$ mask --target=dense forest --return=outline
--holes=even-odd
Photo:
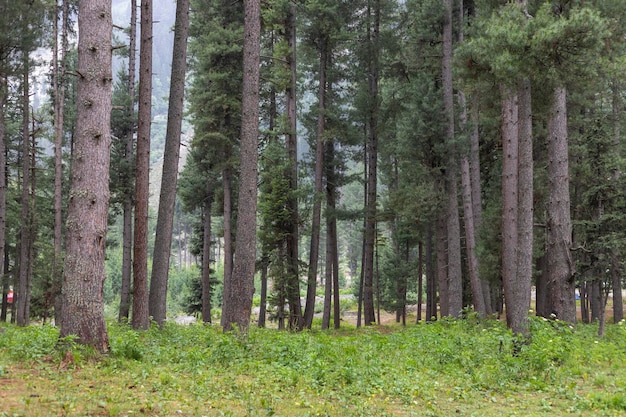
[[[347,309],[355,313],[357,326],[380,323],[382,314],[394,313],[396,322],[436,320],[443,317],[503,318],[515,334],[529,335],[529,314],[573,323],[598,321],[602,333],[607,315],[617,322],[623,319],[622,292],[626,246],[626,196],[622,136],[626,91],[626,5],[620,0],[314,0],[310,1],[134,0],[36,0],[21,2],[3,0],[0,5],[0,248],[2,303],[0,319],[25,326],[34,321],[55,321],[62,334],[107,351],[106,318],[129,322],[137,330],[182,314],[195,314],[204,322],[244,330],[253,325],[299,330],[320,326],[338,328]]]

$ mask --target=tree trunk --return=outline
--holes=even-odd
[[[379,85],[379,38],[381,5],[379,0],[373,0],[373,10],[369,1],[367,13],[368,24],[367,31],[369,52],[368,57],[368,83],[369,117],[367,123],[367,133],[368,137],[366,149],[367,167],[367,195],[365,211],[364,251],[364,262],[362,268],[364,272],[363,285],[363,302],[364,324],[369,325],[375,322],[374,299],[374,251],[377,223],[377,171],[378,153]],[[373,23],[369,22],[373,16]]]
[[[71,173],[70,195],[66,227],[66,252],[62,285],[63,303],[60,339],[75,334],[78,342],[91,345],[101,352],[108,351],[108,339],[104,313],[103,287],[105,278],[104,265],[109,201],[110,125],[112,78],[111,53],[112,21],[110,1],[78,0],[78,27],[79,31],[78,50],[77,111],[76,132]]]
[[[212,307],[211,298],[212,294],[210,268],[211,262],[210,256],[211,240],[211,224],[212,218],[211,214],[213,201],[213,194],[212,185],[208,185],[207,195],[204,208],[204,223],[203,232],[202,265],[201,277],[202,289],[202,307],[201,311],[202,315],[202,319],[204,323],[211,323],[211,311]]]
[[[120,306],[118,321],[128,320],[131,303],[132,258],[133,244],[133,232],[132,228],[133,220],[133,197],[130,191],[127,190],[124,197],[123,208],[123,234],[122,239],[123,243],[122,262],[122,274]],[[128,119],[132,119],[134,114],[135,94],[136,40],[136,33],[137,7],[136,0],[131,0],[131,13],[129,39],[128,93],[131,98],[131,105],[126,110]],[[132,161],[134,157],[134,132],[131,130],[125,139],[125,151],[124,158],[128,166],[132,166]]]
[[[479,113],[478,100],[474,96],[472,106],[472,131],[470,137],[470,173],[472,200],[474,219],[474,226],[477,242],[479,239],[482,222],[482,196],[480,174],[480,150]],[[485,307],[485,311],[489,315],[493,313],[493,309],[491,301],[491,292],[489,280],[485,276],[480,276]]]
[[[171,73],[168,119],[163,160],[163,168],[156,231],[149,299],[149,313],[160,326],[164,324],[166,317],[166,310],[167,288],[169,273],[172,236],[178,174],[182,123],[184,108],[184,96],[187,59],[187,43],[189,23],[189,0],[177,0],[174,32],[173,55]]]
[[[288,131],[285,139],[289,165],[287,173],[290,191],[287,202],[287,207],[290,213],[289,230],[286,240],[287,260],[289,291],[288,295],[290,308],[291,325],[297,328],[302,320],[302,310],[300,300],[300,289],[299,274],[300,270],[299,259],[299,221],[297,192],[298,188],[298,165],[297,126],[297,98],[296,94],[297,76],[296,46],[297,42],[296,29],[296,21],[297,3],[290,1],[290,8],[285,27],[285,34],[289,48],[289,53],[286,58],[290,78],[290,82],[286,91],[285,104],[288,121]]]
[[[448,314],[454,317],[460,317],[463,308],[462,291],[462,280],[459,213],[458,208],[457,161],[455,148],[453,144],[455,132],[454,102],[452,74],[452,0],[444,0],[444,8],[445,12],[443,24],[442,63],[442,77],[443,99],[447,121],[446,138],[448,142],[448,163],[446,169],[447,216],[446,220],[447,230],[447,252],[448,264],[447,268],[448,278]]]
[[[448,266],[447,255],[447,236],[446,221],[442,212],[437,213],[436,226],[436,247],[437,269],[437,284],[439,291],[440,317],[445,317],[449,315],[448,279],[448,275],[447,270]]]
[[[548,125],[548,189],[549,193],[547,231],[548,286],[551,297],[551,309],[558,319],[572,323],[576,323],[575,284],[574,278],[575,268],[571,252],[572,231],[570,209],[568,141],[567,127],[566,90],[563,86],[554,89]]]
[[[258,328],[266,328],[267,303],[268,281],[268,274],[269,260],[268,256],[264,254],[262,257],[260,269],[261,274],[260,279],[261,283],[260,296],[260,300],[258,322]]]
[[[433,230],[432,225],[427,225],[425,241],[425,258],[426,280],[426,321],[432,321],[437,319],[437,280],[434,266],[433,249]]]
[[[60,9],[55,1],[56,10],[53,27],[53,75],[52,79],[54,99],[54,156],[55,166],[54,189],[54,213],[53,244],[54,250],[52,270],[52,295],[54,303],[55,317],[55,325],[60,326],[62,304],[60,294],[61,290],[62,272],[61,268],[62,256],[62,196],[63,162],[62,158],[65,88],[65,79],[66,65],[65,54],[67,50],[68,0],[63,0],[63,5]],[[59,31],[59,17],[61,21],[61,48],[60,53],[57,39]]]
[[[223,294],[229,294],[231,285],[233,265],[232,221],[232,175],[228,166],[222,171],[223,203],[223,219],[224,241],[224,259]],[[223,300],[221,322],[221,327],[226,327],[226,320],[229,315],[228,310],[229,306],[224,296]]]
[[[321,223],[321,210],[323,187],[324,155],[324,144],[323,139],[325,128],[326,92],[327,83],[326,80],[326,73],[328,65],[327,46],[327,39],[323,38],[320,42],[320,60],[319,75],[318,98],[318,108],[316,140],[315,166],[314,181],[314,195],[309,258],[309,265],[307,279],[307,287],[306,302],[302,327],[311,329],[314,312],[318,267]]]
[[[0,75],[0,268],[3,268],[0,278],[2,285],[2,303],[0,315],[0,321],[6,321],[8,307],[7,302],[7,296],[9,289],[9,281],[8,276],[5,272],[4,267],[6,258],[5,255],[7,246],[6,241],[6,218],[7,211],[6,202],[7,186],[6,163],[6,155],[5,132],[6,132],[5,119],[6,85],[6,78]]]
[[[519,81],[518,88],[518,204],[517,274],[513,283],[514,289],[515,309],[512,313],[517,317],[516,321],[528,335],[528,331],[523,327],[528,326],[527,319],[530,304],[533,270],[533,229],[534,225],[533,190],[533,145],[532,124],[531,81],[525,78]]]
[[[149,175],[150,153],[152,75],[153,11],[152,0],[141,0],[141,27],[140,31],[141,43],[140,53],[138,122],[136,156],[135,212],[133,272],[134,276],[134,282],[132,316],[132,325],[134,329],[146,329],[150,326],[148,291],[148,225],[149,203]]]
[[[419,324],[422,319],[422,314],[423,292],[423,268],[424,264],[423,253],[423,242],[420,240],[418,244],[418,295],[416,316],[416,323]]]
[[[240,330],[246,332],[249,326],[254,288],[254,278],[256,258],[256,229],[257,187],[258,175],[257,164],[258,156],[259,96],[260,29],[260,0],[244,0],[245,13],[243,57],[243,89],[241,143],[241,164],[238,206],[237,233],[235,252],[236,256],[233,268],[230,290],[224,301],[231,304],[227,309],[228,315],[224,329],[226,332],[231,329],[232,324],[237,324]]]
[[[17,314],[16,321],[18,326],[25,326],[29,324],[30,296],[31,287],[30,254],[32,231],[30,204],[31,195],[30,190],[31,163],[30,156],[30,129],[29,114],[30,110],[29,93],[29,58],[25,56],[24,61],[22,108],[23,106],[22,145],[22,153],[21,157],[22,163],[21,216],[19,263],[17,292],[14,300],[17,304]]]
[[[622,270],[619,257],[619,251],[615,248],[611,250],[611,271],[613,298],[613,313],[614,323],[618,323],[624,319],[624,312],[622,292],[622,283],[621,274]],[[612,88],[613,92],[612,101],[613,125],[613,132],[614,144],[616,155],[621,157],[622,153],[621,146],[621,124],[622,120],[621,115],[621,93],[617,78],[613,83]],[[617,178],[622,174],[616,170],[613,177]]]

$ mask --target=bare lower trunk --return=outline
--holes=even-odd
[[[441,317],[445,317],[449,315],[448,279],[447,266],[447,236],[445,219],[442,213],[437,214],[436,227],[436,246],[437,268],[437,281],[439,292],[440,314]]]
[[[224,260],[223,293],[227,295],[230,291],[231,280],[232,276],[233,258],[232,229],[232,206],[231,197],[232,193],[231,186],[231,177],[230,169],[226,168],[222,173],[223,201],[223,218],[224,240]],[[229,305],[224,299],[222,307],[221,326],[225,328]]]
[[[112,78],[111,53],[112,20],[111,3],[92,0],[79,0],[78,7],[79,12],[78,74],[91,74],[91,77],[78,77],[76,132],[71,173],[70,195],[66,225],[66,251],[62,286],[63,304],[60,340],[70,335],[76,336],[78,342],[88,344],[102,352],[108,351],[108,339],[104,313],[103,289],[105,277],[104,265],[109,201],[110,125]]]
[[[204,211],[204,218],[202,260],[202,270],[201,274],[202,290],[202,319],[204,323],[211,323],[211,313],[212,305],[211,300],[212,294],[210,268],[211,261],[210,257],[211,241],[211,224],[212,218],[211,214],[213,198],[213,190],[208,190]]]
[[[134,275],[132,315],[132,325],[134,329],[146,329],[150,326],[149,309],[148,276],[148,238],[150,144],[152,95],[152,40],[153,11],[152,0],[141,0],[141,35],[138,121],[136,157],[135,211],[133,271]]]
[[[254,288],[254,278],[256,259],[256,242],[257,224],[256,220],[258,169],[259,88],[260,38],[260,0],[245,0],[244,5],[245,21],[244,25],[243,66],[243,91],[240,153],[241,157],[238,203],[237,232],[235,254],[230,290],[225,296],[225,303],[229,303],[224,331],[230,330],[232,325],[236,324],[240,331],[246,332],[249,326]]]
[[[174,33],[173,53],[167,125],[159,203],[154,250],[152,272],[150,283],[149,306],[150,315],[161,327],[164,323],[166,316],[166,305],[174,215],[180,150],[182,123],[184,107],[184,96],[187,59],[187,39],[189,23],[189,0],[177,0]]]
[[[548,163],[549,193],[547,231],[547,253],[549,278],[548,285],[551,298],[551,309],[558,319],[572,323],[576,323],[575,286],[574,278],[575,268],[571,252],[572,232],[570,212],[569,175],[567,120],[566,101],[566,88],[560,87],[554,90],[548,125]]]

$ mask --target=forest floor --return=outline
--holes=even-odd
[[[223,334],[218,326],[168,324],[160,331],[156,326],[145,332],[137,332],[124,325],[109,324],[110,353],[102,356],[85,347],[73,344],[66,350],[57,349],[58,330],[50,326],[31,326],[24,328],[0,324],[0,416],[198,416],[337,416],[626,416],[626,327],[624,323],[608,325],[605,337],[598,338],[596,325],[578,325],[575,329],[564,323],[535,318],[531,320],[532,339],[524,341],[516,340],[501,322],[492,320],[441,320],[428,324],[407,323],[406,328],[395,324],[395,315],[385,314],[382,325],[357,329],[346,320],[340,330],[320,331],[318,322],[312,331],[295,333],[253,328],[245,335],[235,333]]]

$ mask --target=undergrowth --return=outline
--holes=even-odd
[[[0,403],[0,415],[129,415],[135,413],[157,416],[181,415],[198,416],[282,416],[459,415],[619,415],[626,412],[626,332],[622,323],[608,326],[605,337],[598,340],[596,326],[580,325],[574,328],[562,322],[531,318],[531,339],[520,345],[502,323],[471,318],[467,320],[445,320],[406,327],[356,329],[349,327],[336,331],[315,330],[295,333],[253,328],[247,335],[222,333],[220,328],[202,325],[153,327],[140,333],[125,325],[109,324],[110,352],[102,357],[72,342],[58,344],[58,330],[50,326],[18,328],[6,325],[0,335],[0,383],[8,381],[10,401]]]

